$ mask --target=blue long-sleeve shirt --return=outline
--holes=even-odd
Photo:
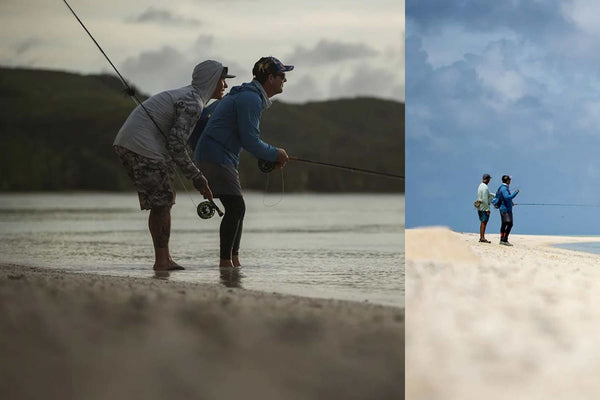
[[[199,140],[195,150],[193,159],[197,162],[209,162],[233,166],[237,168],[239,164],[239,158],[242,148],[248,151],[257,158],[272,161],[276,161],[279,149],[261,140],[259,127],[262,111],[270,106],[269,100],[257,81],[253,81],[231,89],[230,93],[219,102],[212,114]]]
[[[502,196],[501,203],[499,210],[501,212],[512,212],[513,203],[512,200],[518,193],[519,192],[512,193],[512,195],[510,191],[508,185],[507,185],[503,183],[500,187],[499,189]]]

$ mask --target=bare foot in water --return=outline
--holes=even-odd
[[[168,264],[165,265],[161,264],[154,264],[153,269],[156,271],[171,271],[180,270],[184,270],[186,269],[172,260],[169,260]]]
[[[232,263],[234,267],[240,267],[242,266],[239,259],[239,256],[235,255],[236,256],[232,256]]]
[[[232,260],[224,259],[220,259],[219,263],[219,267],[222,268],[233,268],[234,266],[234,264],[232,262]]]
[[[177,270],[185,270],[185,268],[177,263],[171,259],[169,259],[169,266],[168,270],[172,271]]]

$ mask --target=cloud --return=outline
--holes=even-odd
[[[330,85],[330,95],[335,98],[363,96],[369,96],[392,99],[399,101],[403,101],[404,97],[404,89],[397,74],[393,72],[379,68],[372,67],[365,63],[360,63],[353,71],[352,75],[345,79],[338,76],[334,76]]]
[[[311,100],[317,100],[323,98],[324,92],[319,86],[315,78],[309,75],[303,75],[298,77],[294,72],[294,76],[290,73],[289,83],[286,83],[284,92],[281,97],[283,101],[289,101],[290,97],[295,102],[305,102]]]
[[[314,100],[325,98],[342,98],[362,96],[370,96],[404,101],[404,53],[403,45],[388,45],[381,52],[363,43],[352,43],[336,42],[322,39],[312,48],[297,46],[292,54],[286,57],[285,61],[303,68],[312,70],[314,74],[310,77],[304,76],[296,83],[291,83],[288,92],[293,101],[306,101],[311,95]],[[403,39],[403,33],[398,39]]]
[[[222,57],[211,50],[212,40],[211,36],[200,36],[191,49],[179,50],[171,46],[165,46],[157,50],[142,52],[136,56],[128,58],[121,63],[121,70],[125,77],[148,94],[154,94],[158,92],[183,86],[190,84],[192,71],[196,64],[205,60],[210,59],[219,61],[229,68],[229,72],[238,77],[228,80],[229,86],[234,85],[244,80],[244,75],[249,75],[250,67],[241,65],[237,62],[226,57]]]
[[[43,44],[43,41],[37,38],[31,37],[20,41],[14,45],[15,54],[20,55],[29,51],[30,50]]]
[[[582,31],[596,36],[600,34],[600,15],[598,12],[598,5],[596,2],[592,2],[588,0],[570,0],[563,3],[560,8],[561,11],[567,20],[571,21],[576,27]]]
[[[504,28],[508,28],[515,32],[519,32],[532,38],[537,37],[543,37],[548,34],[556,35],[570,24],[565,18],[560,6],[562,0],[547,0],[543,1],[535,0],[484,2],[477,0],[450,1],[444,0],[421,0],[407,2],[405,8],[406,18],[419,25],[420,28],[426,31],[437,31],[445,25],[454,24],[465,27],[472,31],[487,32]]]
[[[291,63],[300,63],[319,65],[334,63],[346,60],[365,58],[371,56],[377,55],[378,52],[365,44],[361,43],[348,43],[336,42],[322,39],[311,50],[302,46],[297,46],[293,54],[289,55],[286,59]]]
[[[175,15],[168,10],[164,9],[157,9],[153,7],[149,7],[139,15],[131,18],[130,21],[137,23],[154,23],[170,25],[192,25],[196,26],[201,24],[200,20],[193,18],[184,17]]]
[[[213,35],[201,35],[199,36],[198,36],[194,43],[192,47],[192,50],[200,52],[206,52],[210,51],[213,47],[215,39]]]
[[[407,44],[407,95],[411,100],[406,111],[421,128],[426,126],[430,143],[423,141],[422,145],[436,147],[438,138],[443,141],[451,133],[453,140],[452,152],[458,152],[472,148],[461,141],[476,137],[479,142],[491,147],[499,139],[495,134],[481,136],[481,132],[500,133],[503,139],[516,142],[554,133],[553,127],[560,122],[553,117],[565,106],[554,101],[543,100],[551,97],[547,87],[541,79],[543,75],[529,77],[518,62],[522,57],[523,48],[509,41],[492,42],[481,54],[467,56],[462,60],[449,65],[435,68],[427,61],[427,54],[419,44],[418,38],[409,37]],[[552,141],[543,141],[526,147],[516,148],[518,152],[531,151],[537,147],[548,145]],[[412,114],[413,108],[417,114]]]
[[[402,60],[395,52],[389,69],[378,68],[361,61],[346,62],[343,68],[333,70],[325,69],[318,76],[314,74],[302,74],[302,69],[298,68],[291,73],[282,101],[295,103],[330,98],[344,98],[362,96],[369,96],[404,101],[404,81],[398,67]],[[243,65],[213,51],[214,37],[210,35],[200,35],[189,49],[180,50],[170,46],[165,46],[157,50],[145,51],[133,57],[129,57],[121,63],[123,74],[137,86],[152,94],[165,90],[189,84],[189,77],[195,64],[206,59],[216,59],[229,67],[229,72],[237,76],[228,82],[232,86],[251,80],[250,65]]]
[[[141,52],[138,56],[127,58],[122,64],[122,73],[137,86],[149,91],[153,94],[159,91],[173,88],[189,84],[191,81],[191,75],[195,62],[187,58],[187,56],[178,50],[170,46],[166,46],[158,50]]]

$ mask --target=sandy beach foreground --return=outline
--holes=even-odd
[[[404,311],[399,308],[351,302],[314,299],[155,279],[139,279],[80,274],[0,264],[0,399],[335,399],[402,399],[404,394]]]
[[[411,400],[460,399],[579,399],[597,399],[600,389],[600,256],[551,247],[555,243],[592,242],[600,238],[511,235],[512,247],[499,246],[498,235],[487,235],[492,244],[478,243],[478,234],[452,232],[447,227],[406,230],[406,397]]]

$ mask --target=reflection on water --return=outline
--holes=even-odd
[[[241,271],[241,268],[237,267],[219,267],[220,277],[220,284],[226,287],[231,288],[242,288],[241,283],[242,277],[244,276]],[[166,270],[154,270],[153,278],[161,280],[167,280],[171,277],[171,272]]]
[[[168,280],[169,276],[170,278],[170,273],[169,271],[161,270],[160,271],[156,270],[155,269],[153,278],[163,280]]]
[[[224,268],[220,268],[220,280],[221,284],[227,287],[234,288],[241,288],[241,280],[244,275],[241,273],[241,268],[237,267],[228,267]]]
[[[270,199],[262,193],[249,193],[245,195],[247,209],[241,251],[245,268],[228,271],[219,271],[219,219],[202,220],[197,217],[195,206],[185,196],[181,196],[172,213],[171,253],[175,261],[184,266],[185,270],[163,275],[152,272],[154,252],[147,226],[147,212],[140,211],[136,194],[78,193],[57,193],[53,194],[0,194],[0,262],[11,262],[43,267],[55,267],[72,271],[127,276],[218,284],[231,287],[318,297],[363,301],[400,306],[404,305],[404,197],[400,195],[340,195],[286,194],[275,207],[266,207]]]

